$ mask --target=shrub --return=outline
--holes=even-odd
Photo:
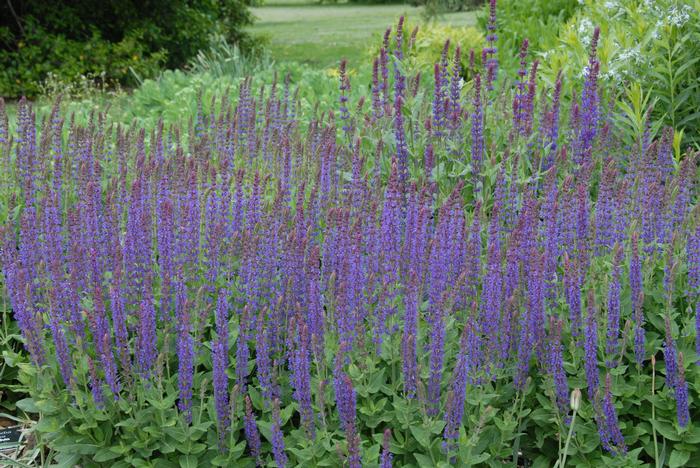
[[[502,50],[500,57],[503,67],[514,73],[518,69],[517,53],[525,39],[529,40],[531,50],[539,52],[548,50],[556,45],[559,28],[573,15],[580,6],[580,2],[576,0],[498,0],[498,14],[497,18],[498,32],[498,45]],[[476,18],[482,31],[486,33],[489,14],[489,2],[487,2],[481,14]]]
[[[25,0],[18,2],[8,1],[0,6],[0,40],[3,46],[0,52],[0,94],[7,96],[34,95],[40,90],[39,85],[51,72],[62,80],[71,81],[80,76],[99,77],[104,70],[106,79],[128,85],[134,85],[132,70],[141,76],[151,77],[163,65],[173,68],[185,65],[199,50],[208,48],[210,35],[217,33],[248,51],[253,41],[240,29],[252,20],[242,0],[205,0],[151,1],[137,4],[129,1],[107,2],[92,0],[50,2]]]
[[[443,13],[460,11],[474,9],[484,4],[484,0],[414,0],[412,4],[424,7],[424,15],[428,18],[434,18]]]
[[[231,45],[222,35],[216,35],[211,38],[211,42],[209,48],[205,50],[200,50],[195,57],[190,60],[188,67],[189,71],[196,73],[210,73],[216,77],[224,77],[222,76],[237,77],[250,76],[255,74],[262,70],[270,68],[273,64],[269,56],[269,53],[263,49],[257,50],[256,57],[249,54],[244,54],[237,45]]]
[[[448,52],[451,58],[456,46],[461,47],[461,68],[465,77],[469,74],[468,66],[470,50],[474,50],[477,55],[476,61],[480,62],[480,52],[484,45],[484,36],[476,28],[444,25],[434,22],[429,22],[422,25],[417,25],[407,22],[404,26],[405,31],[417,31],[414,39],[410,43],[404,44],[405,54],[402,65],[412,70],[423,71],[432,69],[435,63],[440,61],[446,45],[449,41],[449,47]],[[368,53],[372,58],[378,56],[380,47],[376,46],[370,49]],[[426,79],[431,79],[431,73]]]
[[[51,35],[35,22],[28,25],[22,40],[17,43],[17,51],[0,50],[0,63],[5,64],[0,71],[0,89],[4,95],[11,96],[27,95],[36,96],[41,92],[47,81],[57,83],[62,86],[84,79],[97,82],[108,86],[120,83],[127,85],[135,84],[133,73],[145,76],[153,76],[164,63],[165,54],[161,52],[148,53],[140,41],[140,37],[129,36],[117,43],[111,43],[102,39],[99,32],[93,30],[93,35],[85,41],[70,40],[64,37]]]
[[[419,28],[415,43],[415,50],[408,55],[415,58],[416,65],[422,70],[428,69],[433,65],[439,61],[445,44],[449,40],[453,47],[460,46],[463,52],[462,59],[462,68],[466,70],[469,58],[469,51],[473,49],[478,53],[484,44],[484,37],[476,28],[470,27],[459,27],[434,24]]]
[[[684,131],[685,144],[698,144],[700,140],[700,78],[700,5],[697,1],[685,1],[666,0],[655,2],[636,0],[616,0],[604,2],[587,1],[582,9],[562,29],[556,46],[543,53],[544,71],[551,79],[561,69],[574,78],[578,76],[577,84],[581,82],[587,59],[587,47],[595,25],[601,26],[602,39],[599,50],[602,79],[619,87],[625,87],[639,82],[643,90],[650,94],[650,103],[653,107],[651,119]]]

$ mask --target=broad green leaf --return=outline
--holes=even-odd
[[[104,462],[120,457],[121,453],[114,452],[111,448],[104,448],[99,450],[94,456],[93,460],[97,462]]]
[[[35,402],[32,398],[26,398],[21,400],[17,401],[16,406],[22,410],[28,413],[38,413],[40,412]]]
[[[669,468],[674,468],[686,466],[687,463],[690,458],[690,453],[685,451],[673,450],[670,456],[668,464]]]
[[[420,445],[425,448],[430,448],[431,444],[431,435],[429,430],[422,426],[418,425],[410,425],[410,431]]]
[[[192,455],[184,455],[179,458],[179,463],[181,468],[197,468],[198,466],[198,462],[197,457],[196,457]]]

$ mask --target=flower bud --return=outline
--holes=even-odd
[[[572,391],[571,395],[570,402],[571,409],[574,411],[578,411],[580,407],[581,399],[581,393],[580,389],[576,388]]]

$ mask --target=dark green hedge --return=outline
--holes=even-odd
[[[248,0],[62,0],[47,2],[43,0],[8,0],[0,4],[0,95],[15,97],[23,94],[31,96],[40,91],[39,83],[52,73],[60,80],[72,81],[81,75],[93,76],[102,75],[102,79],[130,85],[134,79],[133,71],[142,76],[150,76],[161,67],[175,68],[183,65],[201,49],[206,48],[211,34],[218,33],[245,48],[250,47],[250,39],[242,30],[243,25],[250,24],[252,18],[247,8]]]

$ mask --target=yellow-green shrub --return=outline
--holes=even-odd
[[[431,22],[420,25],[412,48],[405,51],[405,61],[408,66],[414,66],[423,70],[431,68],[433,64],[439,61],[442,51],[447,40],[450,40],[450,51],[453,55],[456,45],[460,45],[462,52],[462,69],[466,70],[469,58],[469,52],[472,48],[478,56],[485,43],[484,35],[475,27],[465,26],[460,27],[440,24]],[[410,35],[416,25],[406,22],[404,26],[405,36],[405,42],[408,43]],[[372,47],[369,52],[370,57],[375,57],[379,54],[380,40],[376,46]]]

